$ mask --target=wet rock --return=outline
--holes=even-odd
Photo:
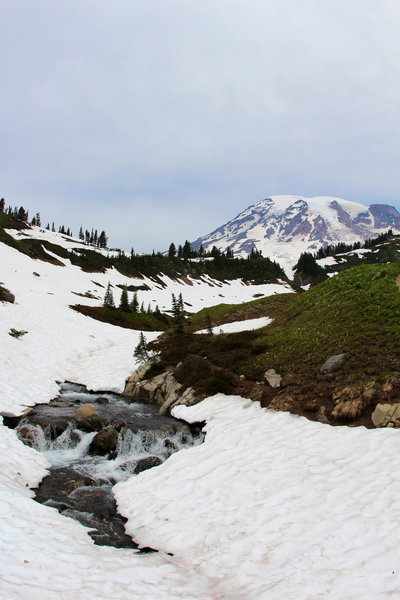
[[[65,432],[69,425],[70,421],[68,417],[60,415],[50,415],[44,412],[42,413],[39,411],[35,411],[32,415],[28,415],[24,420],[26,420],[33,425],[37,425],[41,427],[45,431],[49,432],[51,439],[55,439]]]
[[[109,400],[105,397],[97,397],[96,399],[96,403],[102,405],[108,404],[109,402]]]
[[[281,387],[282,376],[279,374],[273,369],[269,369],[264,373],[264,377],[265,383],[272,387],[273,388],[277,388]]]
[[[90,404],[86,403],[81,406],[77,410],[74,415],[74,419],[78,428],[88,432],[93,431],[99,430],[102,424],[102,420],[99,414],[95,408]]]
[[[156,456],[148,456],[125,462],[122,464],[120,468],[133,474],[138,474],[155,466],[162,464],[162,459]]]
[[[101,430],[101,431],[97,433],[91,442],[89,448],[89,454],[96,456],[106,456],[111,454],[115,452],[117,446],[118,438],[118,431],[114,427],[110,426]]]
[[[320,372],[323,373],[328,373],[339,368],[343,363],[345,358],[345,354],[337,354],[339,355],[334,355],[328,358],[322,366],[321,365]]]
[[[51,475],[46,476],[42,481],[37,489],[35,498],[38,502],[45,503],[51,498],[56,503],[70,506],[68,499],[69,494],[74,490],[80,487],[98,485],[100,482],[89,476],[81,473],[70,467],[65,466],[61,467],[56,467],[51,469]]]
[[[30,447],[36,447],[38,444],[38,430],[30,425],[23,425],[17,428],[17,432],[19,439],[26,445]]]

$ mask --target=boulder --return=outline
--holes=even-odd
[[[124,396],[131,396],[134,390],[137,383],[141,382],[144,378],[147,372],[151,367],[153,363],[149,361],[139,366],[139,368],[135,371],[126,379],[125,386],[124,390],[122,394]]]
[[[345,354],[337,354],[339,355],[334,355],[328,358],[322,366],[321,365],[320,372],[323,373],[328,373],[339,368],[343,363],[345,358]]]
[[[390,404],[382,404],[378,403],[375,408],[371,416],[372,421],[375,427],[400,427],[400,403]]]
[[[90,404],[86,403],[78,408],[74,415],[74,419],[78,428],[88,432],[93,431],[99,430],[102,424],[102,420],[99,414],[95,408]]]
[[[111,453],[115,452],[117,446],[118,438],[118,431],[114,427],[110,426],[103,429],[97,433],[91,442],[89,448],[89,454],[96,456],[105,456]]]
[[[268,369],[264,374],[264,380],[266,384],[273,388],[280,388],[281,386],[282,376],[279,374],[273,369]]]

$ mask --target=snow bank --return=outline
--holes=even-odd
[[[400,590],[398,532],[400,477],[397,463],[400,450],[400,437],[397,431],[327,426],[288,414],[261,409],[258,403],[219,394],[193,407],[175,407],[174,416],[193,422],[207,419],[205,444],[175,454],[166,463],[114,487],[120,512],[129,518],[127,529],[142,545],[152,545],[172,553],[176,563],[214,582],[213,597],[231,599],[291,599],[295,600],[396,598]]]
[[[216,334],[225,333],[229,333],[253,330],[261,328],[268,325],[272,322],[272,319],[268,317],[263,317],[259,318],[251,319],[241,321],[237,321],[224,324],[213,327],[213,333]],[[195,332],[197,334],[204,334],[208,333],[208,329],[203,329]]]

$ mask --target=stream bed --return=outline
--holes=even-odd
[[[50,464],[49,475],[44,478],[36,490],[35,499],[39,502],[55,508],[64,515],[75,519],[85,526],[96,544],[114,546],[120,548],[138,548],[137,544],[125,532],[124,525],[127,520],[118,513],[112,490],[113,485],[145,470],[160,465],[174,452],[202,443],[204,435],[201,431],[204,423],[191,425],[169,416],[159,416],[159,406],[139,403],[128,403],[124,397],[108,392],[90,392],[82,385],[67,382],[60,384],[60,395],[48,404],[35,405],[23,418],[4,417],[4,423],[15,429],[21,441],[43,453]],[[79,420],[77,414],[78,409],[86,411],[89,404],[98,421]],[[142,547],[142,552],[155,550]]]

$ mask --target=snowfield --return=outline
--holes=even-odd
[[[45,475],[48,465],[43,455],[22,444],[13,431],[0,424],[0,598],[28,600],[146,599],[191,600],[347,600],[376,600],[400,597],[400,559],[398,525],[400,514],[399,432],[392,430],[367,430],[363,428],[335,428],[283,413],[275,413],[245,399],[216,395],[191,408],[175,407],[174,415],[189,421],[207,420],[205,444],[176,453],[163,464],[114,487],[119,509],[128,519],[127,530],[139,543],[160,549],[158,554],[137,555],[134,551],[95,546],[82,525],[33,500],[32,490]],[[132,354],[140,333],[98,322],[70,310],[69,304],[100,305],[109,280],[118,303],[120,291],[116,284],[147,285],[152,289],[139,293],[139,302],[171,308],[171,293],[182,294],[191,311],[222,302],[250,301],[254,295],[288,291],[284,286],[250,286],[237,282],[217,284],[211,280],[180,282],[163,278],[164,287],[149,279],[128,280],[114,269],[104,274],[86,273],[66,262],[64,268],[34,260],[0,243],[0,283],[16,295],[16,304],[0,303],[0,412],[17,415],[36,402],[47,402],[59,392],[56,381],[71,380],[92,388],[120,391],[135,365]],[[17,340],[9,335],[10,328],[28,332]],[[75,295],[90,292],[96,299]],[[145,333],[148,340],[158,335]]]
[[[213,334],[230,333],[254,330],[264,327],[268,325],[272,322],[272,319],[267,317],[260,317],[262,318],[250,319],[241,321],[237,321],[223,324],[213,327]],[[209,329],[203,329],[195,332],[197,334],[207,334]]]

